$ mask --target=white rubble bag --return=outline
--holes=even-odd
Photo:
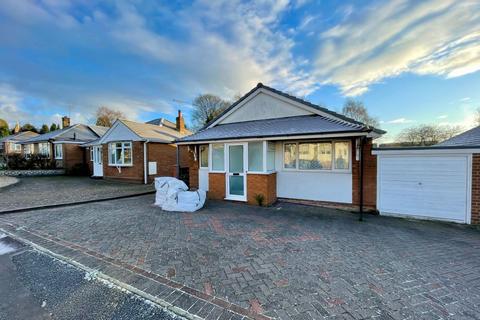
[[[202,189],[195,191],[183,191],[181,190],[176,193],[176,197],[168,197],[164,204],[162,206],[162,210],[169,211],[192,212],[196,211],[202,208],[205,202],[206,196],[206,192]]]
[[[172,177],[156,177],[155,180],[156,197],[155,198],[155,205],[160,207],[164,204],[168,197],[176,196],[177,191],[181,190],[186,191],[188,190],[188,186],[182,181]]]
[[[187,185],[182,181],[171,177],[157,177],[155,181],[156,194],[155,205],[160,207],[166,211],[172,211],[193,212],[203,207],[206,197],[206,193],[204,190],[192,191],[187,191],[188,189]]]

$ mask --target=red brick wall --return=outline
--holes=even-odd
[[[85,149],[81,147],[77,144],[62,144],[63,148],[63,166],[67,171],[67,172],[77,165],[79,165],[84,166],[85,164],[85,154],[84,156]]]
[[[255,198],[256,194],[262,194],[264,197],[264,204],[265,206],[273,204],[277,200],[276,189],[276,173],[266,174],[253,174],[247,173],[247,202],[250,204],[257,205],[257,202]]]
[[[472,196],[471,211],[471,224],[480,224],[480,154],[473,154],[472,161],[472,193],[471,198]]]
[[[154,181],[154,177],[165,176],[169,176],[174,177],[176,174],[176,146],[172,144],[168,144],[154,143],[151,142],[147,144],[147,158],[149,162],[157,162],[157,175],[148,175],[148,179],[149,183]],[[142,178],[143,176],[143,170],[142,172]]]
[[[182,145],[177,147],[179,147],[180,163],[180,167],[184,168],[185,167],[189,167],[189,181],[190,183],[189,188],[198,189],[199,184],[198,179],[199,162],[198,161],[199,157],[198,152],[198,146],[196,150],[197,154],[195,154],[195,146],[188,146]]]
[[[226,193],[225,187],[226,189],[225,173],[209,173],[209,185],[208,198],[210,199],[223,200],[226,195],[225,191]]]
[[[364,207],[368,209],[376,209],[376,194],[377,172],[377,157],[372,154],[372,139],[368,139],[365,143],[363,152],[364,162],[363,191]],[[360,199],[359,183],[360,161],[356,161],[356,140],[354,137],[352,140],[352,201],[354,205],[359,205]]]
[[[115,166],[110,166],[108,163],[108,144],[103,144],[103,173],[105,179],[114,179],[138,183],[143,183],[144,179],[143,142],[137,141],[132,142],[132,153],[133,157],[132,162],[132,166],[126,167],[121,167],[120,173]]]
[[[93,164],[91,156],[91,149],[94,147],[87,147],[89,148],[85,148],[85,152],[86,166],[88,171],[88,175],[93,175]]]

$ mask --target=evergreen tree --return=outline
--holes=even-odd
[[[41,134],[47,133],[49,132],[49,128],[47,124],[43,124],[39,132]]]

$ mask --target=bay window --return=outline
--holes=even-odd
[[[55,159],[59,159],[59,160],[63,159],[63,145],[61,144],[54,144],[54,153]]]
[[[224,154],[224,144],[212,144],[212,171],[223,171],[225,170],[224,161],[225,161]]]
[[[308,141],[310,142],[288,143],[284,143],[284,168],[292,170],[323,170],[346,171],[350,170],[350,142],[346,141]]]
[[[115,142],[109,143],[109,165],[120,166],[132,166],[132,141],[126,142]]]

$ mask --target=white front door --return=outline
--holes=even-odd
[[[246,149],[247,144],[243,143],[237,144],[227,144],[227,157],[226,190],[226,198],[233,200],[246,201],[246,186],[247,148]]]
[[[103,153],[102,150],[102,146],[94,146],[93,149],[93,176],[98,177],[103,177],[103,163],[102,158]]]

